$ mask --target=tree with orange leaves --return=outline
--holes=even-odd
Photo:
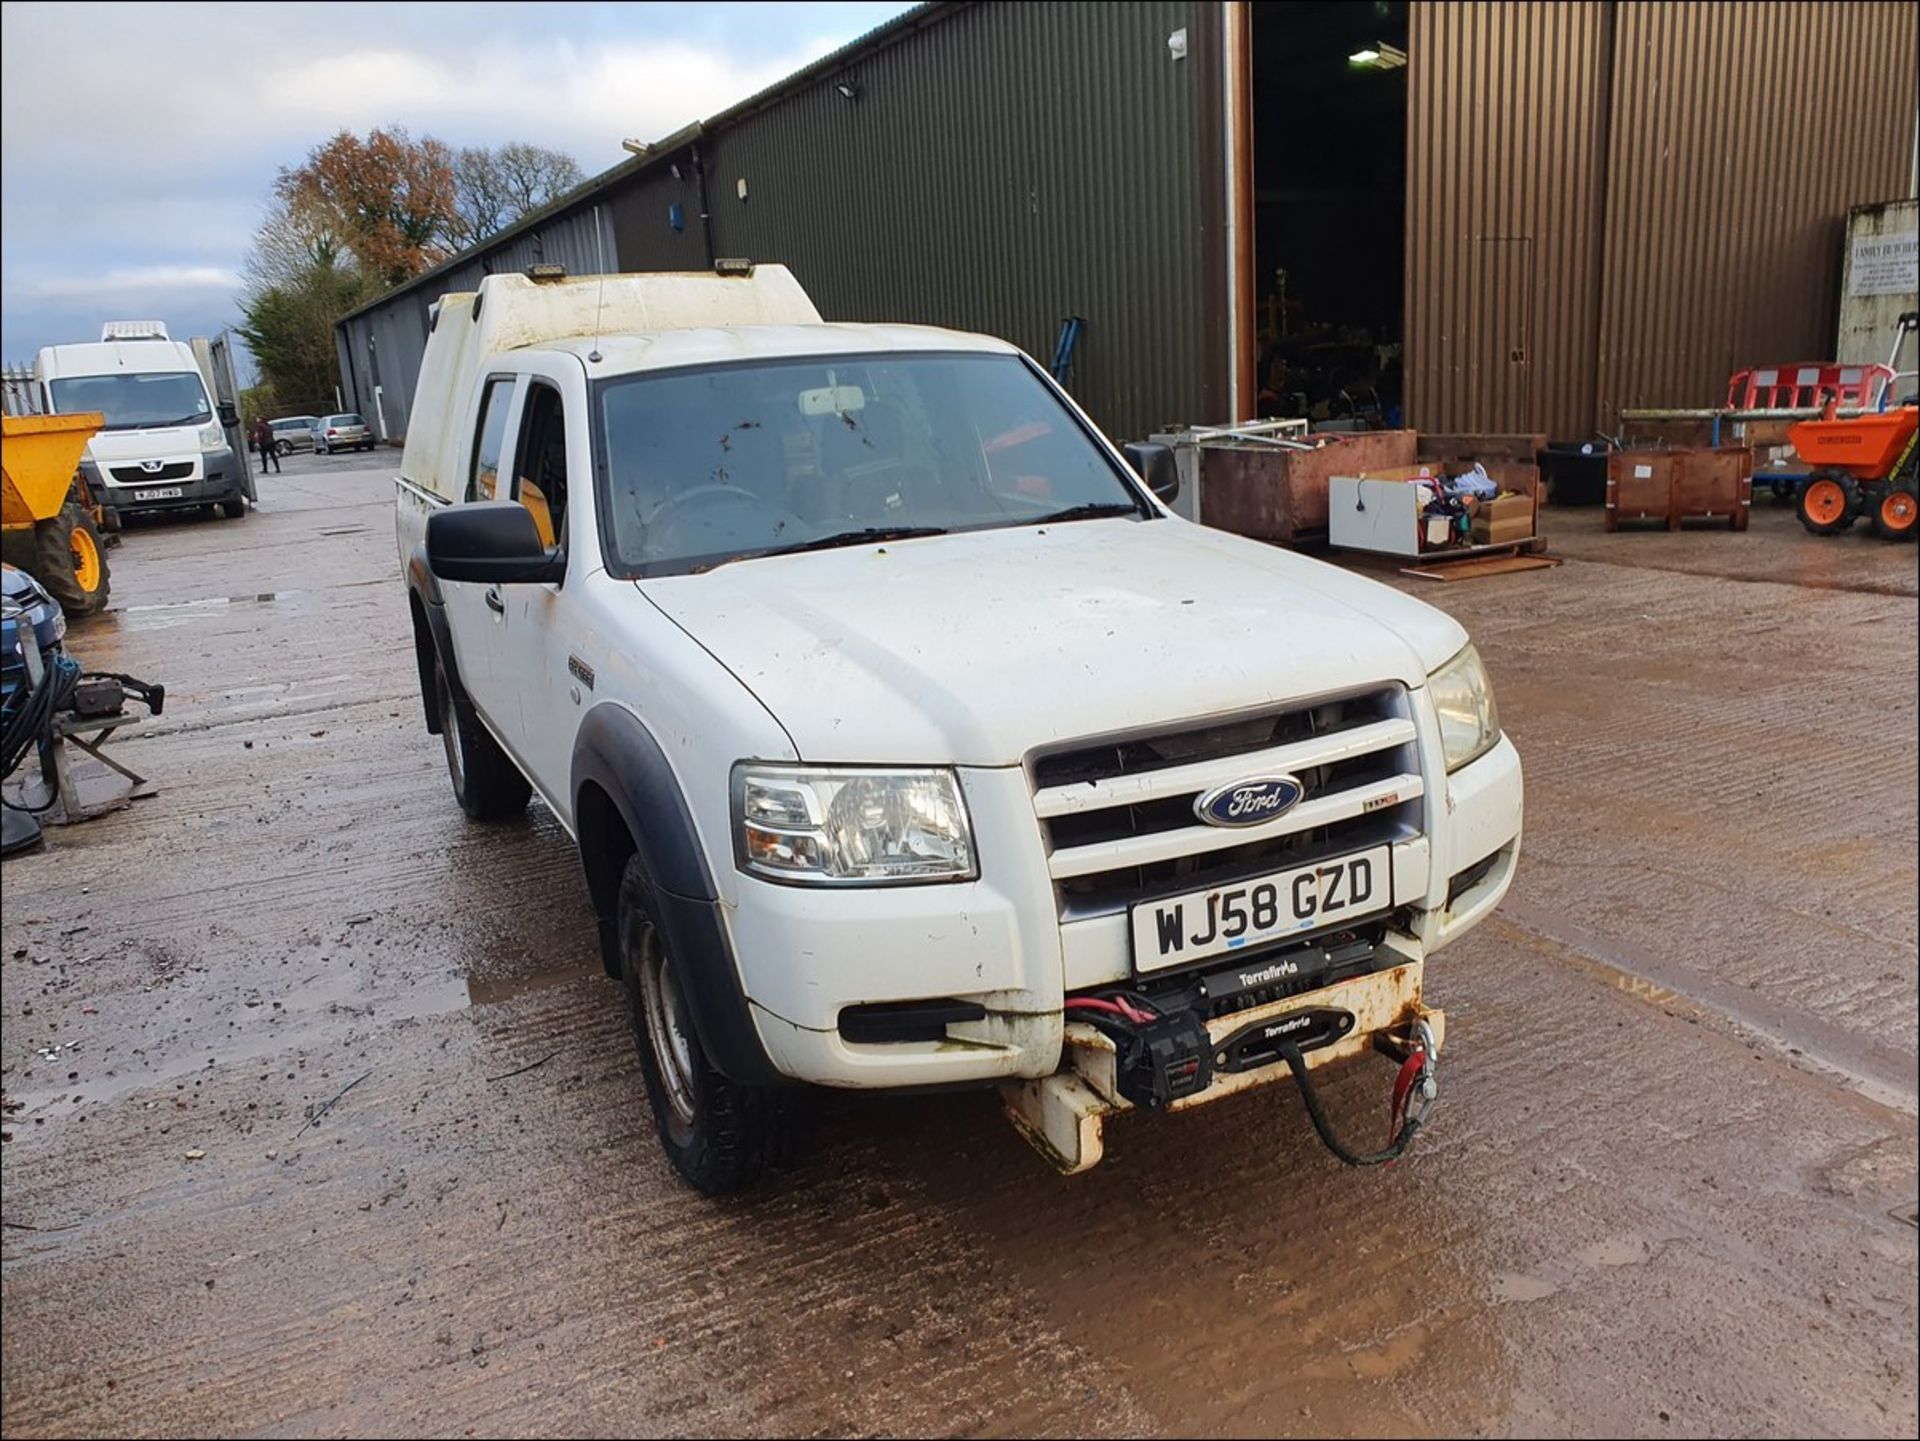
[[[403,125],[372,129],[364,140],[345,129],[311,151],[304,165],[280,171],[275,190],[288,209],[311,217],[340,238],[363,271],[389,286],[402,283],[444,259],[457,221],[454,164],[450,147],[430,136],[415,142]]]

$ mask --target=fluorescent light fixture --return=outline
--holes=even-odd
[[[1349,55],[1349,64],[1355,67],[1388,70],[1405,67],[1407,61],[1406,52],[1385,42],[1378,42],[1374,45],[1359,49]]]

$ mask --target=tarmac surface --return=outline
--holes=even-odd
[[[1460,616],[1474,633],[1527,768],[1527,842],[1510,903],[1429,967],[1427,998],[1450,1016],[1440,1104],[1412,1157],[1386,1170],[1349,1171],[1321,1150],[1289,1085],[1171,1118],[1114,1122],[1102,1167],[1063,1180],[1017,1139],[991,1094],[825,1100],[814,1160],[763,1192],[715,1204],[680,1186],[656,1145],[619,989],[601,976],[577,857],[545,811],[492,827],[464,822],[420,714],[383,455],[293,458],[249,518],[135,525],[113,553],[114,607],[71,631],[86,663],[167,683],[167,712],[119,744],[160,793],[5,862],[0,934],[0,1069],[6,1086],[0,1416],[6,1435],[679,1434],[1915,1435],[1916,1417],[1916,690],[1916,553],[1866,534],[1816,540],[1762,500],[1751,530],[1601,534],[1598,511],[1548,512],[1558,569],[1444,585],[1379,573]],[[1337,1122],[1363,1136],[1384,1117],[1387,1075],[1362,1068],[1329,1089]]]

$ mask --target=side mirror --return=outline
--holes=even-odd
[[[429,570],[439,579],[493,584],[558,583],[564,578],[564,555],[543,546],[531,512],[515,500],[461,504],[437,511],[427,517],[425,547]]]
[[[1163,501],[1171,503],[1180,490],[1180,477],[1173,451],[1169,446],[1157,443],[1136,442],[1127,444],[1124,448],[1126,458],[1152,492]]]
[[[238,412],[233,402],[224,400],[217,403],[216,409],[221,425],[226,428],[232,428],[239,423]]]

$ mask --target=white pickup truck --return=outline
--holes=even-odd
[[[1429,1101],[1444,1018],[1420,999],[1427,957],[1490,913],[1513,878],[1523,815],[1520,761],[1500,729],[1482,663],[1457,622],[1408,596],[1317,561],[1178,519],[1164,503],[1179,483],[1164,446],[1114,447],[1031,359],[1003,341],[929,328],[825,323],[783,267],[721,266],[722,273],[578,279],[498,275],[438,303],[398,479],[398,528],[428,730],[441,734],[456,798],[476,821],[520,814],[535,791],[577,841],[608,971],[626,983],[647,1089],[670,1160],[700,1190],[735,1190],[792,1151],[806,1087],[909,1088],[997,1085],[1018,1128],[1065,1172],[1098,1162],[1105,1116],[1134,1108],[1174,1112],[1294,1074],[1326,1142],[1355,1162],[1400,1153]],[[1314,1093],[1313,1072],[1379,1050],[1399,1063],[1393,1144],[1367,1156],[1340,1146]]]

